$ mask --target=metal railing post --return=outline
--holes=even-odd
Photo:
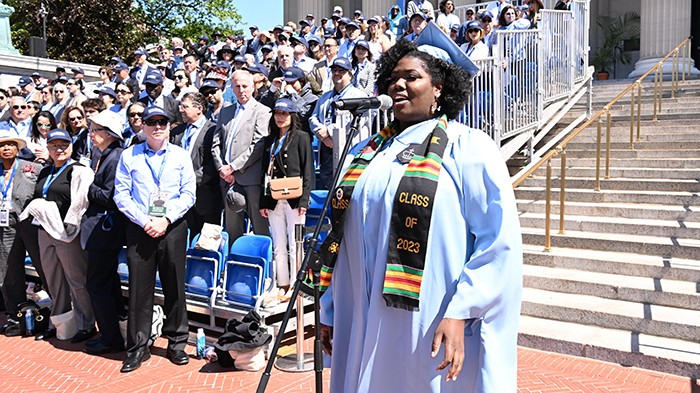
[[[640,141],[641,124],[642,100],[642,87],[641,82],[638,82],[638,100],[637,105],[638,109],[637,114],[637,141]]]
[[[551,191],[552,173],[552,169],[551,158],[547,161],[546,174],[546,192],[545,231],[545,246],[544,251],[551,251]]]
[[[561,151],[560,165],[561,163],[560,176],[560,187],[559,226],[559,234],[565,234],[565,206],[566,184],[566,169],[567,153],[565,148]]]
[[[629,147],[630,149],[634,149],[634,135],[635,113],[635,92],[634,87],[631,91],[630,112],[630,131],[629,142],[630,140]]]
[[[653,121],[658,121],[657,112],[658,102],[658,79],[659,71],[658,66],[654,73],[654,87],[653,92],[654,100]]]
[[[607,112],[607,116],[606,137],[606,160],[605,179],[610,179],[610,160],[611,138],[611,113],[608,108]]]
[[[663,61],[658,64],[660,64],[659,71],[660,76],[659,79],[659,113],[660,115],[662,110],[663,90],[663,79],[664,67],[664,63]]]
[[[602,120],[599,116],[597,124],[597,129],[596,152],[596,180],[595,191],[600,191],[600,168],[601,162],[600,164],[601,159],[600,155],[601,151],[602,125]]]

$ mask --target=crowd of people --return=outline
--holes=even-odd
[[[295,276],[294,224],[303,223],[313,188],[332,190],[337,207],[358,206],[342,221],[334,221],[334,228],[345,225],[345,241],[334,243],[338,259],[337,276],[347,280],[325,293],[323,323],[337,328],[333,360],[348,370],[332,374],[337,391],[358,391],[358,365],[393,363],[407,368],[389,373],[397,378],[411,374],[416,364],[397,362],[391,351],[410,348],[395,344],[397,329],[413,327],[417,346],[430,352],[424,330],[439,328],[452,352],[457,335],[468,349],[482,345],[457,331],[489,330],[491,337],[512,341],[513,325],[505,322],[485,322],[495,302],[512,313],[517,287],[498,291],[483,288],[491,279],[506,285],[517,273],[517,241],[508,238],[518,229],[510,186],[496,150],[485,137],[452,122],[466,102],[473,68],[459,65],[490,55],[494,30],[536,28],[542,0],[526,0],[527,7],[515,7],[502,0],[480,12],[468,9],[465,21],[455,16],[453,0],[441,0],[436,11],[430,1],[410,0],[405,10],[394,5],[385,16],[365,17],[360,9],[350,17],[337,5],[330,17],[316,21],[314,15],[266,30],[250,25],[250,37],[226,36],[216,31],[197,40],[173,38],[154,55],[141,48],[127,58],[116,55],[99,69],[99,82],[85,82],[83,69],[58,67],[52,79],[37,73],[21,77],[16,87],[0,88],[0,157],[3,163],[0,258],[2,291],[8,322],[0,329],[7,335],[21,335],[16,313],[24,298],[24,260],[27,252],[53,302],[52,318],[72,314],[77,329],[67,340],[85,343],[86,353],[128,352],[121,371],[133,371],[151,356],[148,348],[156,270],[160,275],[165,302],[164,336],[168,339],[167,357],[175,364],[187,364],[188,325],[184,287],[186,237],[198,234],[205,223],[223,224],[231,243],[248,231],[272,237],[277,300],[286,301]],[[371,308],[381,305],[384,268],[388,236],[408,235],[406,228],[397,229],[392,214],[367,215],[367,206],[391,206],[398,189],[419,196],[426,186],[431,198],[414,200],[424,236],[389,250],[394,255],[416,250],[419,265],[427,264],[425,247],[432,262],[451,259],[455,263],[431,272],[430,297],[455,296],[454,305],[431,298],[426,314],[415,315],[419,304],[402,295],[389,301],[392,319],[387,325],[350,311],[358,290],[373,293],[359,303]],[[340,131],[332,103],[340,99],[366,97],[378,94],[391,95],[395,120],[373,138],[351,165],[366,176],[355,185],[346,176],[338,189],[333,182],[333,135]],[[423,184],[402,174],[408,161],[396,160],[403,150],[441,139],[451,142],[427,153],[439,155],[451,182]],[[413,44],[432,21],[442,30],[465,59],[436,59]],[[380,338],[387,351],[383,359],[353,355],[353,336],[346,329],[356,324],[374,332],[365,339]],[[122,301],[117,265],[119,251],[127,246],[129,285],[128,311]],[[270,182],[299,178],[301,192],[290,199],[271,194]],[[361,384],[381,391],[405,384],[390,378],[377,385],[371,372]],[[506,383],[470,370],[469,383]],[[471,268],[482,273],[486,281],[467,289]],[[460,231],[454,231],[454,211],[469,212]],[[453,365],[447,377],[456,379],[459,372],[451,351],[444,361]],[[470,308],[469,292],[483,291],[477,306]],[[37,340],[52,338],[58,333],[53,323]],[[128,318],[126,345],[119,331],[119,321]],[[497,213],[486,208],[494,198],[504,204]],[[374,278],[348,279],[364,269]],[[440,324],[440,315],[465,322]],[[514,356],[509,345],[500,349],[503,356]],[[423,376],[440,364],[414,371]],[[446,283],[436,284],[437,276],[452,277]],[[441,381],[421,382],[433,390]],[[391,170],[370,170],[370,162]],[[498,215],[499,226],[489,222]],[[459,247],[447,246],[452,238]]]

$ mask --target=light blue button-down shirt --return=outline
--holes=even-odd
[[[125,150],[120,159],[115,178],[115,191],[114,200],[119,210],[123,213],[133,222],[142,227],[151,219],[148,215],[148,211],[151,195],[157,192],[159,188],[156,183],[153,172],[157,175],[165,158],[165,163],[160,180],[160,191],[167,195],[166,206],[167,210],[165,216],[171,223],[181,218],[195,204],[196,184],[196,179],[189,153],[180,147],[166,142],[163,147],[157,151],[150,149],[146,142],[134,146]]]
[[[28,140],[30,136],[31,132],[31,119],[29,119],[16,123],[11,119],[9,119],[0,123],[0,130],[7,130],[11,131],[17,135],[17,137],[22,138]]]

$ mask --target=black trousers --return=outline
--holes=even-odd
[[[124,304],[121,289],[121,284],[118,272],[118,256],[121,249],[112,250],[88,251],[87,288],[93,308],[95,317],[101,336],[101,340],[103,344],[114,347],[122,347],[123,341],[119,326],[119,317],[125,314]]]
[[[7,263],[7,270],[2,288],[5,304],[6,312],[11,316],[16,318],[17,306],[26,300],[25,283],[25,256],[28,253],[39,276],[43,283],[46,283],[44,272],[42,268],[38,243],[38,226],[30,224],[33,219],[29,218],[25,220],[17,223],[15,238],[10,250]]]
[[[198,213],[194,206],[185,214],[185,218],[188,227],[190,231],[190,242],[198,234],[201,232],[204,223],[208,223],[217,225],[221,225],[221,212],[216,213],[202,214]]]
[[[131,353],[145,346],[151,334],[156,268],[159,273],[164,296],[164,311],[165,317],[162,334],[169,341],[168,348],[175,350],[184,350],[188,337],[188,322],[184,287],[187,232],[187,225],[185,219],[180,219],[170,225],[165,235],[155,239],[151,237],[138,225],[131,223],[127,226],[127,255],[129,271],[129,302],[127,333],[127,352]]]
[[[320,184],[323,189],[330,190],[333,188],[333,176],[334,172],[333,157],[333,150],[321,142],[319,144],[319,156]]]

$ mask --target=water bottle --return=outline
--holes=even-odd
[[[196,350],[197,356],[199,359],[203,359],[204,355],[205,345],[205,335],[203,329],[204,328],[198,328],[196,339]]]
[[[33,314],[31,309],[27,309],[25,312],[25,316],[26,334],[27,336],[31,336],[33,334],[34,328],[34,319]]]
[[[210,363],[216,362],[218,359],[218,357],[214,348],[210,346],[208,346],[204,349],[203,358],[206,360]]]

